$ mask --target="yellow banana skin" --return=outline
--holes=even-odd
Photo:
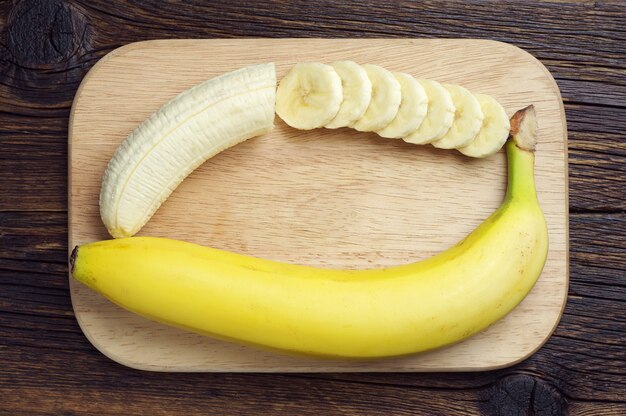
[[[511,122],[513,135],[507,144],[508,168],[508,189],[503,204],[477,228],[458,244],[435,256],[416,263],[380,269],[352,271],[324,269],[275,262],[169,239],[146,237],[134,237],[96,242],[77,247],[70,260],[72,276],[117,304],[144,317],[214,337],[281,350],[328,357],[371,358],[399,356],[437,348],[457,342],[488,327],[516,307],[529,292],[542,272],[548,249],[548,235],[544,217],[537,200],[534,183],[534,138],[523,137],[524,117],[528,125],[535,120],[532,108]]]

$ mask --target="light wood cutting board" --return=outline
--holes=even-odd
[[[435,351],[402,358],[373,361],[340,361],[285,355],[215,340],[153,322],[128,313],[70,278],[71,295],[77,320],[89,340],[108,357],[132,368],[161,371],[317,372],[342,371],[463,371],[492,369],[510,365],[528,357],[545,342],[559,321],[568,291],[568,231],[567,144],[564,112],[558,87],[545,67],[529,54],[509,44],[480,40],[362,39],[249,39],[241,40],[177,40],[141,42],[122,47],[107,55],[87,74],[76,95],[70,120],[69,195],[69,247],[109,237],[99,217],[98,200],[101,176],[116,147],[144,119],[179,92],[209,78],[251,64],[275,61],[279,80],[296,62],[350,59],[360,63],[377,63],[391,70],[464,86],[475,92],[491,94],[501,102],[509,114],[531,103],[536,106],[539,124],[536,175],[539,199],[549,224],[550,249],[545,269],[534,289],[517,309],[487,330],[459,344]],[[454,151],[413,145],[347,129],[298,131],[287,126],[277,117],[274,132],[248,141],[215,156],[188,177],[139,234],[180,239],[235,252],[287,262],[337,268],[371,268],[402,264],[424,259],[458,242],[499,206],[505,190],[506,162],[503,152],[483,160],[469,159]]]

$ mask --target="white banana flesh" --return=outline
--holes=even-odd
[[[460,152],[467,156],[478,158],[486,157],[495,154],[502,148],[508,137],[510,129],[510,121],[504,109],[497,100],[488,95],[482,94],[474,94],[479,102],[484,116],[483,122],[480,130],[478,134],[471,143],[463,147],[457,148]]]
[[[320,63],[301,63],[294,65],[285,77],[281,80],[276,93],[276,112],[282,120],[290,126],[302,130],[309,130],[322,127],[332,121],[338,113],[343,100],[342,82],[340,77],[332,66]]]
[[[432,142],[432,146],[443,149],[452,149],[465,146],[471,142],[477,135],[482,126],[483,116],[480,104],[476,98],[465,88],[458,85],[445,84],[444,86],[450,94],[455,107],[454,120],[450,128],[445,135]]]
[[[451,95],[441,84],[433,80],[419,79],[420,84],[423,86],[428,98],[428,106],[426,116],[420,125],[418,129],[403,139],[406,142],[414,144],[427,144],[446,134],[449,129],[452,125],[454,120],[455,108]]]
[[[407,136],[418,129],[426,115],[428,107],[428,98],[424,88],[415,78],[408,74],[402,73],[394,73],[395,77],[401,85],[401,102],[396,116],[391,123],[381,130],[377,132],[380,136],[387,138],[402,138]]]
[[[370,104],[372,93],[372,84],[364,68],[353,61],[338,61],[330,64],[340,77],[342,85],[343,99],[337,114],[325,127],[332,129],[344,127],[348,127],[354,122],[362,117]]]
[[[167,103],[134,130],[115,152],[104,173],[100,195],[100,211],[103,222],[111,235],[116,238],[132,236],[140,230],[183,179],[206,160],[225,149],[252,137],[267,133],[273,128],[276,85],[275,64],[269,63],[243,68],[214,78],[185,91]]]
[[[370,103],[365,113],[362,117],[352,124],[353,128],[359,131],[375,131],[380,130],[387,126],[396,117],[401,101],[401,85],[391,72],[379,66],[370,64],[363,65],[372,84],[372,95]]]
[[[383,138],[400,138],[411,144],[429,144],[444,149],[457,149],[470,157],[485,157],[497,152],[508,138],[509,122],[501,105],[491,97],[482,96],[481,100],[461,86],[449,84],[443,85],[433,80],[417,79],[406,73],[393,73],[379,66],[370,64],[360,65],[352,61],[338,61],[328,65],[317,63],[296,64],[282,80],[277,91],[276,112],[289,126],[305,130],[321,127],[332,128],[351,127],[360,131],[374,131]]]

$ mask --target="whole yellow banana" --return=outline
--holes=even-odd
[[[534,110],[530,107],[515,114],[511,121],[511,137],[507,143],[508,167],[508,190],[503,204],[475,230],[454,247],[421,262],[382,269],[351,271],[324,269],[274,262],[169,239],[136,237],[96,242],[77,247],[70,258],[72,276],[124,308],[151,319],[211,336],[282,350],[325,356],[364,358],[396,356],[432,349],[456,342],[482,330],[508,313],[528,294],[542,271],[548,251],[547,226],[537,200],[534,183],[534,152],[536,124]]]

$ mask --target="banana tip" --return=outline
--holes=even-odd
[[[78,246],[75,246],[70,256],[69,260],[70,270],[70,274],[74,275],[73,274],[74,270],[75,262],[78,252]]]

